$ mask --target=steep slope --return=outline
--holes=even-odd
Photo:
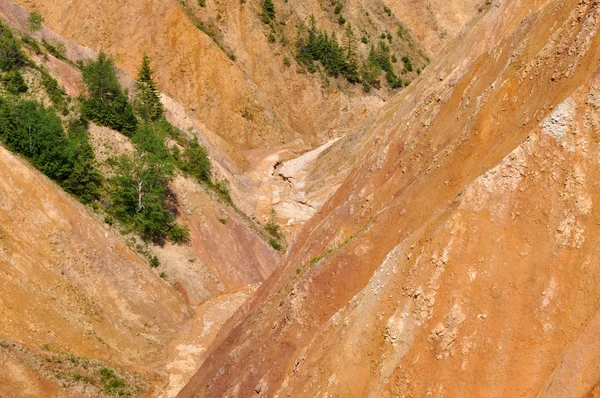
[[[179,203],[179,222],[189,227],[191,234],[188,244],[158,246],[144,242],[129,232],[124,237],[120,227],[111,227],[98,205],[85,207],[19,157],[13,155],[0,144],[0,270],[4,283],[0,293],[0,311],[3,320],[0,331],[0,396],[108,396],[112,394],[173,397],[191,377],[222,324],[270,274],[280,261],[280,256],[258,232],[254,224],[193,179],[180,173],[171,186]],[[32,44],[22,47],[29,61],[21,70],[29,88],[21,97],[52,106],[48,90],[40,81],[41,71],[48,71],[70,96],[77,97],[83,90],[80,72],[69,59],[55,57]],[[89,127],[90,142],[100,166],[109,177],[108,158],[133,151],[133,146],[127,137],[115,131],[91,123]],[[28,14],[10,2],[0,2],[0,18],[14,28],[15,37],[22,37]],[[45,28],[26,39],[30,43],[37,39],[64,43],[66,55],[79,59],[95,56],[94,51],[69,43]],[[186,120],[176,112],[177,105],[169,102],[169,118],[187,130]],[[147,260],[154,254],[160,260],[152,269]],[[122,73],[123,84],[131,86],[131,78]],[[2,82],[2,96],[8,95]],[[200,133],[189,129],[189,135]]]
[[[426,64],[424,49],[411,36],[412,27],[421,26],[420,20],[394,16],[382,1],[358,0],[340,3],[345,8],[335,14],[335,2],[276,2],[276,22],[272,28],[261,22],[261,1],[242,2],[231,0],[218,2],[207,1],[203,7],[195,1],[156,1],[128,2],[112,1],[97,3],[81,0],[73,2],[29,0],[19,0],[18,4],[43,14],[49,27],[64,37],[97,50],[103,49],[116,57],[118,65],[133,76],[143,53],[147,52],[155,62],[160,89],[189,109],[213,131],[238,148],[243,149],[278,145],[300,139],[308,148],[323,143],[345,129],[353,127],[365,113],[378,109],[390,90],[378,90],[376,95],[363,93],[361,86],[326,80],[316,74],[309,74],[294,61],[299,23],[306,23],[310,15],[315,15],[318,27],[329,31],[337,31],[339,39],[343,39],[345,26],[352,24],[359,53],[365,58],[371,45],[378,46],[381,35],[389,34],[389,45],[399,60],[404,56],[411,58],[415,68],[406,73],[406,80],[412,80]],[[396,34],[398,26],[405,26],[403,38]],[[397,61],[396,70],[402,71],[404,61]],[[292,60],[291,67],[284,66],[285,58]],[[342,24],[337,20],[341,14],[346,22]]]
[[[598,285],[598,150],[599,114],[600,5],[598,1],[521,1],[493,3],[474,26],[445,51],[446,56],[430,68],[418,82],[388,104],[367,134],[372,146],[330,201],[306,224],[287,259],[255,295],[223,328],[205,363],[179,396],[398,396],[583,396],[599,383],[599,367],[592,336],[597,333]]]

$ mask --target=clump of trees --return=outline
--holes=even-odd
[[[356,40],[352,27],[348,25],[345,32],[345,40],[344,45],[340,44],[334,31],[330,35],[327,31],[318,29],[313,16],[310,21],[310,25],[306,34],[301,34],[298,43],[298,49],[297,58],[299,62],[307,68],[309,72],[313,73],[318,70],[317,63],[321,65],[324,71],[328,76],[337,77],[342,76],[351,83],[358,83],[360,79],[358,68],[356,46]]]
[[[372,45],[367,59],[363,66],[362,71],[363,84],[367,92],[371,86],[375,86],[379,85],[378,78],[384,71],[386,79],[391,88],[395,89],[403,87],[403,82],[401,78],[397,76],[394,70],[392,58],[389,47],[386,43],[382,41],[377,48]]]
[[[110,212],[122,223],[132,225],[135,231],[145,239],[161,244],[166,238],[176,243],[182,243],[189,239],[189,230],[176,223],[177,211],[177,201],[175,195],[169,188],[169,183],[174,177],[174,166],[169,152],[164,143],[165,138],[160,129],[148,123],[139,123],[132,140],[136,149],[134,154],[129,156],[123,156],[118,159],[116,176],[111,180],[111,188],[110,192],[111,202]]]
[[[137,124],[137,119],[134,114],[132,105],[128,101],[127,94],[122,88],[119,82],[113,60],[104,53],[101,52],[96,60],[88,61],[82,68],[83,79],[88,88],[88,95],[81,100],[81,112],[83,117],[100,125],[109,127],[131,137],[135,133]]]
[[[12,101],[0,97],[0,140],[8,149],[25,157],[40,171],[61,185],[64,189],[80,198],[84,203],[88,203],[98,198],[101,181],[101,176],[94,166],[94,156],[87,140],[87,133],[84,128],[73,126],[67,135],[64,130],[61,120],[53,109],[45,109],[41,104],[31,101],[18,100]]]

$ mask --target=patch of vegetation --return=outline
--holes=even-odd
[[[64,189],[80,198],[84,203],[88,203],[98,197],[101,180],[99,172],[94,168],[94,156],[87,140],[87,136],[80,131],[70,131],[67,137],[61,122],[54,110],[44,108],[41,104],[31,101],[18,100],[14,101],[0,98],[0,140],[10,150],[20,154],[26,158],[40,171],[60,184]]]
[[[134,229],[143,239],[161,244],[167,239],[180,244],[185,242],[190,238],[187,229],[177,224],[176,220],[178,203],[174,194],[169,188],[168,184],[174,176],[174,167],[169,153],[164,144],[164,132],[150,124],[140,123],[132,139],[136,149],[135,154],[118,158],[117,162],[116,175],[111,181],[111,187],[110,191],[111,205],[108,210],[116,219],[125,224],[133,226]]]
[[[269,244],[275,249],[279,251],[284,251],[284,237],[281,232],[281,228],[279,224],[277,224],[275,220],[276,218],[276,213],[275,209],[271,209],[271,214],[268,222],[265,224],[264,229],[270,236],[269,240]]]
[[[55,57],[62,60],[66,60],[65,56],[66,54],[66,48],[65,44],[59,41],[56,41],[50,42],[44,39],[42,39],[42,44],[48,51],[51,54]]]
[[[13,34],[11,30],[6,27],[1,21],[0,24],[0,71],[10,71],[24,66],[27,62],[25,55],[21,51],[19,43]]]
[[[384,11],[388,16],[392,16],[392,11],[389,7],[385,6],[384,7]]]
[[[0,77],[0,79],[5,86],[8,93],[15,95],[27,92],[28,87],[21,73],[18,69],[14,69],[7,72]]]
[[[363,65],[362,71],[362,76],[365,86],[379,86],[378,78],[384,71],[386,79],[391,88],[395,89],[403,87],[402,79],[397,76],[394,70],[390,54],[390,48],[384,42],[381,42],[377,49],[372,45],[367,60]]]
[[[156,122],[164,117],[164,109],[162,105],[160,95],[153,78],[153,71],[150,64],[150,59],[145,53],[138,74],[138,78],[136,82],[135,99],[134,103],[136,112],[143,121],[150,122]]]
[[[65,91],[58,83],[45,69],[41,69],[41,83],[50,99],[53,105],[56,110],[64,115],[68,114],[68,105],[70,100]]]
[[[112,369],[105,367],[101,367],[99,371],[101,381],[104,387],[105,392],[112,395],[125,396],[129,396],[131,395],[130,391],[126,388],[126,384],[124,379],[118,377]]]
[[[91,120],[100,125],[106,126],[123,133],[130,137],[136,132],[137,120],[133,112],[133,107],[129,104],[128,99],[119,82],[113,60],[104,53],[101,52],[96,60],[88,61],[82,68],[83,80],[87,86],[88,96],[82,99],[81,113],[84,118]]]
[[[149,263],[152,268],[158,268],[156,267],[160,266],[160,261],[156,256],[152,256],[150,259]]]
[[[194,137],[185,150],[179,164],[181,170],[187,173],[200,182],[210,182],[211,172],[211,162],[206,148],[199,144],[197,137]]]
[[[28,28],[31,32],[35,32],[41,30],[44,20],[43,16],[40,14],[36,12],[31,12],[27,20],[27,24]]]
[[[261,17],[262,22],[266,24],[270,24],[275,21],[276,14],[275,6],[273,0],[262,0],[261,7],[262,8]]]
[[[310,26],[306,35],[300,35],[298,43],[298,49],[297,58],[300,64],[304,65],[312,74],[318,70],[317,63],[321,65],[328,76],[337,77],[342,76],[351,83],[358,83],[360,80],[358,69],[355,38],[354,33],[350,25],[346,28],[345,35],[345,42],[342,47],[339,42],[334,31],[330,34],[325,31],[317,29],[314,23],[314,18],[311,18]]]

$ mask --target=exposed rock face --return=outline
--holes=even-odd
[[[596,0],[493,2],[415,85],[388,103],[365,136],[371,144],[330,201],[306,224],[285,262],[234,317],[228,321],[200,370],[179,396],[335,396],[354,397],[427,396],[582,396],[596,391],[600,375],[597,346],[598,250],[598,178],[600,115],[598,96],[600,89],[600,4]]]

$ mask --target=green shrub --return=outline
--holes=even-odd
[[[198,2],[199,6],[204,7],[206,7],[206,0],[198,0]]]
[[[384,12],[389,16],[393,15],[392,14],[392,12],[390,8],[386,6],[384,6]]]
[[[181,169],[191,175],[199,181],[204,182],[210,181],[211,167],[211,162],[205,147],[199,144],[198,140],[195,136],[194,138],[185,150],[183,154],[183,160]]]
[[[47,41],[44,39],[42,39],[42,45],[55,57],[63,60],[65,59],[66,51],[66,47],[64,43],[59,41],[54,40],[52,43]]]
[[[159,266],[160,266],[160,261],[156,256],[152,256],[150,259],[149,263],[151,267],[155,268]]]
[[[33,32],[39,31],[42,27],[44,20],[43,16],[36,12],[31,12],[27,20],[27,24],[30,31]]]
[[[275,20],[275,6],[273,0],[262,0],[262,8],[261,19],[265,24],[269,24]]]
[[[289,57],[284,57],[283,62],[283,63],[286,67],[290,67],[291,65],[291,59],[290,61]]]
[[[18,69],[14,69],[4,74],[1,79],[5,86],[7,91],[12,94],[17,95],[25,92],[29,89],[21,73]]]
[[[58,83],[46,70],[42,69],[41,72],[41,83],[50,99],[52,103],[56,110],[64,114],[68,112],[68,108],[69,98],[64,90]]]
[[[338,2],[335,7],[334,12],[336,15],[341,13],[341,12],[343,8],[343,4],[340,2]]]
[[[276,250],[281,251],[283,250],[283,246],[279,240],[274,238],[270,238],[272,239],[269,239],[269,244]]]
[[[125,381],[124,379],[118,378],[113,370],[106,367],[100,367],[100,378],[106,393],[113,394],[122,396],[126,396],[130,395],[126,388]]]
[[[20,46],[10,29],[9,29],[0,21],[0,70],[5,71],[10,71],[21,67],[25,65],[26,61],[24,54],[20,51]]]

